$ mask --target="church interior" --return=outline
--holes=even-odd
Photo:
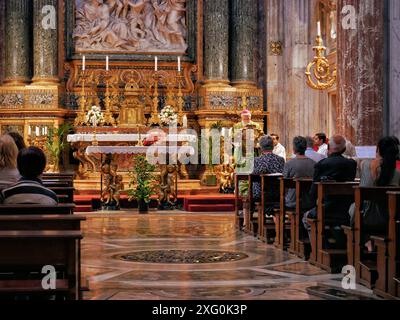
[[[391,0],[0,0],[0,301],[53,300],[400,300],[400,55],[400,1]]]

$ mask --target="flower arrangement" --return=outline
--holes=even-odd
[[[170,125],[177,124],[178,116],[175,112],[173,108],[169,104],[162,109],[160,114],[159,115],[160,120],[162,124],[166,126]]]
[[[88,112],[86,116],[86,123],[90,124],[95,127],[98,126],[104,122],[104,116],[102,112],[100,107],[94,105]]]

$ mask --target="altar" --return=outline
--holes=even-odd
[[[200,188],[199,180],[195,179],[190,179],[187,166],[179,161],[180,158],[193,156],[199,139],[195,133],[187,133],[188,130],[182,128],[178,131],[173,129],[170,134],[166,129],[158,128],[151,128],[141,127],[137,129],[132,129],[124,128],[120,134],[118,130],[105,127],[99,129],[100,133],[94,132],[93,128],[87,127],[79,129],[80,133],[68,135],[67,140],[73,150],[73,157],[79,161],[77,172],[77,177],[75,181],[78,189],[90,191],[100,190],[100,177],[104,156],[108,154],[112,154],[112,159],[118,168],[118,172],[123,178],[125,184],[129,178],[129,173],[132,169],[134,164],[134,155],[141,154],[155,158],[159,155],[167,162],[161,163],[163,159],[156,159],[155,163],[157,166],[157,175],[161,174],[161,165],[169,163],[177,164],[180,189],[185,190],[189,190],[196,186]]]

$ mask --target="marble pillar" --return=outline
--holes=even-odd
[[[313,49],[317,32],[317,16],[315,12],[317,5],[317,0],[267,0],[265,5],[266,11],[266,36],[265,40],[267,48],[266,66],[267,108],[270,113],[268,133],[275,133],[279,135],[282,144],[287,148],[289,157],[292,151],[292,141],[294,137],[300,135],[304,136],[313,135],[318,132],[326,132],[329,136],[332,132],[328,126],[330,110],[328,106],[328,93],[311,89],[306,85],[305,68],[315,55]],[[280,44],[282,50],[277,50]]]
[[[31,7],[31,0],[6,0],[6,14],[5,59],[5,84],[12,85],[23,85],[29,82],[31,74],[30,63],[30,27],[31,21],[30,17]]]
[[[234,86],[245,87],[251,86],[255,87],[254,57],[256,49],[257,19],[258,17],[257,7],[254,0],[231,0],[231,39],[230,54],[231,76],[231,81]]]
[[[0,44],[4,44],[5,32],[5,23],[4,25],[5,19],[5,0],[0,0]],[[0,45],[0,85],[1,85],[4,79],[5,56],[4,45]]]
[[[33,83],[39,83],[58,82],[58,34],[57,11],[57,0],[34,0],[33,17],[33,28],[34,72]]]
[[[400,48],[400,1],[396,0],[389,0],[389,6],[388,10],[389,18],[389,34],[388,38],[389,44],[389,50],[388,54],[389,64],[388,80],[387,84],[388,88],[388,105],[387,134],[400,137],[400,54],[399,56]]]
[[[383,135],[384,101],[384,0],[338,0],[338,37],[337,48],[338,70],[338,132],[344,135],[356,145],[375,145],[378,139]],[[353,6],[355,10],[356,29],[343,28],[342,19],[347,15],[341,14],[343,7],[348,5]]]
[[[228,85],[229,83],[228,65],[229,61],[229,4],[228,0],[204,0],[204,62],[205,84],[219,84]]]

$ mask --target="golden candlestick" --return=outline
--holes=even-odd
[[[313,60],[313,61],[309,63],[306,69],[307,85],[313,89],[318,90],[325,90],[330,88],[334,86],[336,82],[337,76],[337,71],[336,66],[332,72],[331,67],[328,60],[324,54],[327,49],[323,44],[322,36],[318,35],[316,39],[316,46],[312,48],[316,53],[316,55]]]
[[[151,116],[150,120],[150,124],[153,124],[158,125],[160,122],[160,118],[159,120],[158,114],[159,98],[158,85],[160,77],[158,73],[156,71],[153,76],[154,80],[154,88],[153,101],[152,99],[153,104]]]
[[[183,125],[183,119],[184,113],[183,115],[184,104],[185,102],[183,98],[182,85],[183,76],[181,72],[178,72],[177,76],[178,88],[177,98],[178,116],[178,123],[179,125]]]
[[[76,126],[81,126],[85,124],[86,122],[85,116],[87,99],[86,98],[85,86],[86,82],[87,76],[85,71],[81,71],[81,89],[80,96],[78,101],[79,109],[77,112],[77,115],[75,119],[74,124]]]
[[[111,96],[109,86],[110,88],[110,82],[111,76],[109,76],[108,73],[105,77],[106,89],[104,103],[105,107],[104,120],[104,125],[115,126],[116,124],[115,120],[111,111]]]

